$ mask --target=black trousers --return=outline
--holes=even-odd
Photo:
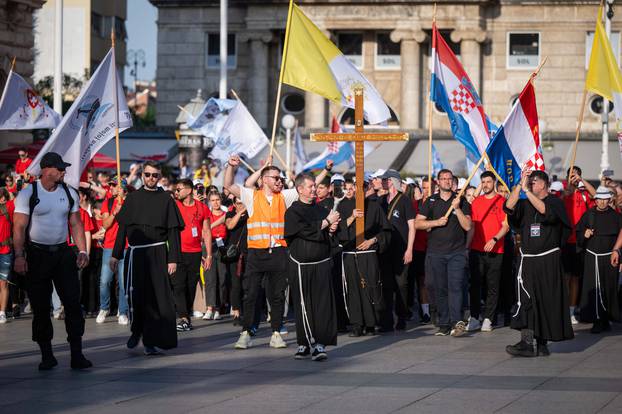
[[[90,255],[90,259],[88,267],[83,271],[81,279],[82,287],[81,291],[82,305],[84,310],[91,313],[99,311],[100,278],[103,249],[92,247]]]
[[[50,316],[50,306],[53,284],[64,306],[66,331],[68,335],[67,340],[71,342],[80,340],[84,333],[84,321],[80,301],[80,282],[78,276],[78,269],[76,265],[76,256],[70,247],[65,245],[54,251],[47,251],[30,245],[26,248],[28,269],[25,282],[33,313],[32,332],[32,339],[36,342],[50,342],[53,337],[53,328]]]
[[[408,280],[409,266],[403,263],[404,248],[396,248],[392,246],[389,251],[381,256],[381,268],[382,288],[385,305],[384,311],[380,318],[380,323],[383,328],[391,328],[393,324],[393,309],[399,319],[408,319],[411,315],[408,305],[408,293],[409,287]]]
[[[256,309],[257,300],[263,278],[266,277],[266,294],[270,303],[271,309],[271,325],[272,331],[278,331],[282,325],[284,308],[285,292],[287,285],[287,272],[286,267],[289,260],[287,256],[287,248],[274,248],[271,252],[267,249],[249,249],[246,271],[244,275],[244,287],[243,308],[245,311],[243,314],[243,329],[248,330],[252,327],[255,319],[255,313],[250,311]]]
[[[482,285],[484,280],[486,281],[486,293],[484,317],[493,321],[497,310],[500,293],[500,289],[501,273],[503,261],[503,254],[481,252],[473,250],[471,250],[469,259],[471,279],[470,282],[470,313],[472,317],[476,318],[480,317]]]
[[[172,287],[177,315],[181,318],[188,318],[191,314],[196,292],[196,288],[200,278],[201,252],[191,253],[185,253],[181,252],[181,260],[177,265],[177,269],[171,280]]]
[[[217,247],[214,242],[212,249],[213,255],[212,265],[208,271],[204,272],[205,284],[205,299],[207,307],[213,307],[217,308],[222,307],[229,303],[228,290],[229,281],[227,264],[223,261],[224,249]]]
[[[232,310],[240,310],[242,305],[243,285],[243,277],[246,258],[244,255],[240,255],[235,261],[230,261],[226,262],[227,270],[231,280],[230,299]]]

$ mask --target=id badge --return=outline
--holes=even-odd
[[[541,233],[541,227],[539,223],[535,223],[530,225],[530,236],[533,237],[540,237]]]
[[[196,227],[192,227],[191,230],[192,237],[198,237],[198,229]]]
[[[224,242],[222,238],[217,238],[216,241],[217,247],[224,247]]]

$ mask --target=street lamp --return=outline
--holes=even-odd
[[[294,116],[290,114],[287,114],[282,117],[281,121],[281,125],[286,131],[286,169],[289,170],[291,165],[291,130],[296,126],[296,120]]]
[[[144,68],[146,64],[145,57],[145,52],[141,48],[137,50],[129,50],[127,53],[127,63],[131,68],[133,65],[133,69],[130,71],[130,75],[134,77],[134,92],[137,93],[137,71],[139,65]]]

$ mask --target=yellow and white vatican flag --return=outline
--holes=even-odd
[[[586,90],[597,94],[614,103],[614,109],[617,128],[621,129],[622,113],[622,75],[611,46],[602,22],[602,6],[599,11],[590,58],[585,87]]]
[[[354,87],[362,86],[364,90],[364,116],[370,124],[382,123],[391,117],[389,109],[378,92],[360,72],[303,12],[295,3],[292,8],[286,36],[286,44],[285,48],[283,82],[289,85],[318,94],[328,99],[347,107],[354,108]]]
[[[47,105],[46,103],[26,81],[19,75],[11,69],[0,102],[0,130],[48,129],[56,128],[61,121],[61,116]]]

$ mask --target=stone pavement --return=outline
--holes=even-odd
[[[292,358],[295,349],[294,327],[289,323],[288,350],[275,350],[268,347],[269,335],[264,324],[252,349],[242,351],[232,349],[239,332],[229,321],[196,321],[194,331],[181,334],[179,347],[160,356],[144,357],[140,348],[130,351],[124,347],[129,332],[112,318],[102,325],[96,325],[93,318],[86,321],[85,353],[96,365],[88,373],[69,370],[69,353],[62,321],[54,321],[56,335],[54,349],[60,365],[51,372],[37,372],[39,352],[30,340],[30,319],[24,318],[0,326],[0,412],[5,413],[167,413],[318,413],[472,413],[563,413],[622,413],[622,328],[618,324],[609,335],[590,335],[587,325],[580,325],[575,340],[551,345],[552,355],[547,358],[518,359],[509,357],[504,351],[505,345],[516,342],[519,334],[504,327],[489,334],[478,333],[461,338],[435,337],[431,326],[410,325],[408,331],[384,336],[353,338],[341,334],[338,347],[329,349],[329,360],[325,362],[297,361]]]

